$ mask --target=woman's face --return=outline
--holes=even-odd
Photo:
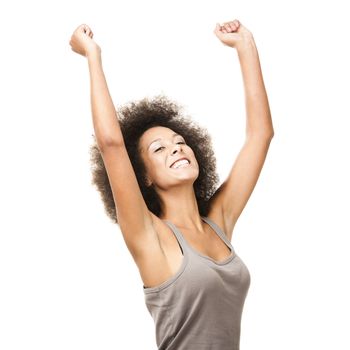
[[[172,185],[176,185],[180,183],[187,182],[194,183],[198,176],[199,172],[199,167],[193,151],[186,143],[186,141],[181,135],[177,134],[171,129],[161,126],[156,126],[145,131],[141,137],[139,143],[139,147],[141,152],[141,156],[145,164],[148,181],[148,185],[154,184],[158,187],[165,189]],[[189,163],[187,161],[177,162],[181,158],[187,159]]]

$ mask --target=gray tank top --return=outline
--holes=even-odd
[[[143,287],[146,305],[155,323],[156,341],[159,350],[239,350],[241,317],[245,299],[250,285],[250,274],[246,266],[236,253],[230,242],[220,227],[207,217],[201,217],[203,221],[208,223],[230,249],[231,253],[228,257],[219,262],[198,252],[188,244],[178,228],[169,221],[163,220],[169,226],[176,237],[183,254],[182,264],[178,271],[170,279],[155,287]]]

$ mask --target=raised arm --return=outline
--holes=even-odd
[[[159,241],[153,225],[152,213],[148,210],[137,182],[136,176],[126,150],[116,111],[111,98],[102,66],[101,51],[100,47],[95,43],[91,29],[86,25],[81,25],[74,31],[70,43],[72,50],[87,58],[90,76],[91,109],[96,140],[98,146],[105,165],[112,191],[117,213],[118,222],[125,241],[134,258],[138,259],[146,248],[150,246],[158,252],[160,252]]]
[[[236,49],[240,63],[244,86],[246,111],[246,140],[235,161],[227,178],[214,195],[212,199],[212,207],[222,212],[225,225],[225,232],[231,240],[233,229],[237,220],[244,208],[256,184],[264,163],[274,132],[269,105],[262,74],[258,53],[253,36],[250,31],[237,20],[234,21],[225,23],[222,27],[218,23],[214,31],[223,44]]]

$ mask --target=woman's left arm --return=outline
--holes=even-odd
[[[244,85],[246,113],[246,140],[237,157],[227,178],[214,195],[212,199],[211,207],[214,207],[222,213],[225,226],[225,231],[231,240],[233,229],[237,220],[244,208],[256,184],[266,158],[270,143],[274,133],[268,99],[264,84],[258,53],[253,36],[238,20],[225,23],[223,26],[217,25],[214,32],[225,45],[236,48],[241,68]]]

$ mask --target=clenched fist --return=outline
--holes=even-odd
[[[245,27],[236,19],[232,21],[226,22],[222,25],[217,22],[214,32],[223,44],[233,48],[239,49],[242,44],[243,46],[245,42],[252,39],[252,35],[250,31]]]
[[[76,28],[71,37],[71,39],[69,43],[71,45],[71,49],[75,52],[86,57],[91,53],[96,52],[100,52],[101,50],[100,48],[93,39],[93,33],[88,25],[84,24],[82,24]]]

